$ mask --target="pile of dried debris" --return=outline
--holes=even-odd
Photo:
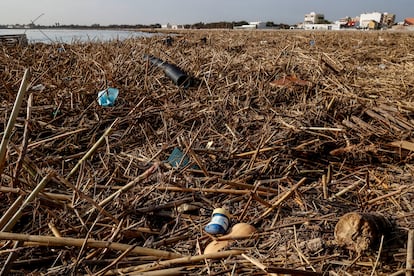
[[[3,47],[0,56],[0,132],[5,150],[1,168],[0,258],[3,272],[50,275],[63,274],[114,275],[143,272],[138,275],[263,275],[269,273],[312,275],[351,273],[355,275],[403,273],[411,266],[412,240],[406,236],[413,227],[413,197],[414,107],[413,101],[414,63],[412,36],[408,33],[260,31],[179,32],[167,44],[162,36],[111,42],[62,45],[33,44],[23,48]],[[223,207],[230,213],[230,234],[224,236],[208,234],[204,228],[210,221],[213,209]],[[153,66],[168,63],[188,74],[192,85],[178,86],[164,66]],[[116,87],[117,97],[107,106],[100,105],[97,92]],[[351,211],[356,222],[345,222],[335,230],[339,217]],[[231,226],[246,223],[252,230],[240,236]],[[225,240],[224,247],[204,253],[208,244]],[[23,74],[29,67],[31,73],[25,94]],[[19,110],[16,98],[18,89],[23,90],[23,102]],[[351,237],[337,233],[352,228]],[[147,56],[160,58],[151,64]]]

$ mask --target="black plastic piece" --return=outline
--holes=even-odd
[[[152,56],[146,55],[143,58],[149,61],[154,65],[160,68],[165,72],[166,76],[170,78],[176,85],[182,87],[187,88],[191,86],[191,77],[190,77],[181,69],[177,66],[173,64],[168,63],[158,58]]]

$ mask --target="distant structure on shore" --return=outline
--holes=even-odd
[[[324,14],[312,12],[308,14],[305,14],[303,23],[298,26],[298,28],[308,30],[339,30],[340,28],[340,24],[338,23],[332,23],[325,19],[325,18]]]
[[[268,29],[285,28],[289,28],[289,25],[283,24],[275,24],[272,22],[260,22],[262,21],[250,22],[243,21],[237,22],[226,22],[222,22],[206,23],[201,22],[190,25],[174,25],[169,23],[161,25],[161,29],[168,29],[172,30],[179,29],[203,29],[207,28],[230,29],[243,29],[247,30],[260,29]]]
[[[269,21],[265,22],[261,21],[250,22],[246,21],[223,21],[206,23],[200,22],[189,24],[172,24],[168,23],[162,25],[158,23],[149,25],[143,25],[139,24],[133,25],[113,25],[101,26],[100,24],[84,25],[62,25],[58,22],[50,26],[35,25],[34,23],[28,24],[0,25],[0,29],[50,29],[54,28],[63,29],[154,29],[167,29],[171,30],[190,29],[238,29],[243,30],[266,29],[291,29],[314,30],[335,30],[350,29],[373,30],[383,30],[387,29],[406,30],[414,31],[414,17],[406,18],[401,22],[396,22],[396,15],[388,12],[371,12],[363,13],[354,17],[347,16],[334,21],[330,21],[326,19],[324,14],[313,11],[304,15],[302,22],[293,25]]]
[[[387,28],[392,27],[395,23],[395,18],[396,18],[395,14],[383,13],[378,12],[375,12],[371,13],[364,13],[360,15],[359,27],[363,29],[374,29]]]
[[[304,24],[324,24],[326,20],[325,19],[324,14],[318,14],[314,12],[312,12],[308,14],[305,14],[304,20]]]
[[[386,12],[382,13],[380,12],[364,13],[357,17],[353,18],[349,17],[345,17],[338,20],[332,23],[325,19],[324,14],[312,12],[308,14],[305,14],[303,23],[297,25],[297,28],[301,29],[310,30],[333,30],[348,29],[352,28],[357,29],[363,29],[374,30],[392,28],[395,24],[396,15]]]
[[[407,26],[414,26],[414,18],[406,18],[404,21],[404,25]]]
[[[399,23],[395,26],[393,26],[393,29],[401,30],[414,31],[414,17],[410,18],[406,18],[405,17],[404,22]]]
[[[185,26],[183,25],[173,25],[169,23],[166,24],[160,26],[162,27],[160,28],[165,29],[173,29],[171,30],[185,29]]]
[[[249,24],[245,24],[240,26],[234,26],[233,29],[266,29],[267,27],[265,22],[261,22],[259,21],[257,22],[249,22]]]

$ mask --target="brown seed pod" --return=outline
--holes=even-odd
[[[236,223],[232,228],[228,234],[221,237],[216,240],[209,243],[205,249],[204,254],[215,253],[228,246],[233,243],[233,241],[237,239],[246,238],[256,232],[256,228],[246,223]]]

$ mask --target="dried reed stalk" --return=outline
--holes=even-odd
[[[28,143],[29,127],[31,117],[33,100],[33,94],[29,94],[29,99],[28,97],[27,105],[26,118],[24,126],[23,139],[21,150],[17,163],[14,174],[14,177],[12,187],[16,186],[20,172],[21,168],[23,164],[24,157],[26,154]]]
[[[41,245],[46,246],[73,246],[80,247],[85,246],[89,248],[108,248],[113,250],[122,251],[126,251],[128,250],[130,254],[149,256],[154,256],[162,258],[177,258],[181,256],[178,254],[166,251],[142,247],[114,242],[110,242],[93,240],[88,240],[71,238],[48,236],[31,235],[6,232],[2,231],[4,232],[0,232],[0,239],[5,240],[11,240],[27,242],[35,242]]]
[[[96,150],[102,143],[108,135],[112,132],[113,128],[116,124],[118,121],[118,119],[116,119],[111,125],[110,127],[106,129],[106,130],[103,134],[98,140],[87,152],[77,163],[69,173],[66,178],[68,178],[68,179],[78,170],[82,163],[88,159]]]
[[[414,251],[414,230],[410,229],[408,232],[407,242],[407,246],[406,265],[406,276],[412,276],[413,271]]]
[[[305,183],[306,179],[307,178],[302,178],[299,182],[294,185],[289,191],[287,191],[277,199],[275,203],[273,203],[271,207],[266,210],[261,216],[260,219],[262,219],[266,217],[271,212],[276,208],[294,193],[301,185]]]
[[[11,231],[14,226],[18,221],[21,218],[23,210],[30,204],[43,189],[45,186],[53,176],[53,172],[49,172],[46,176],[42,178],[42,179],[36,187],[27,197],[24,201],[19,208],[7,222],[1,230],[7,232],[7,231]],[[13,205],[10,207],[13,208]]]
[[[12,131],[23,101],[31,75],[30,69],[26,69],[24,73],[16,99],[8,122],[3,135],[0,145],[0,176],[3,172],[8,143],[11,137]]]
[[[103,207],[107,204],[112,200],[122,193],[127,191],[132,188],[138,183],[143,180],[147,178],[153,173],[156,171],[159,165],[158,163],[154,163],[153,165],[142,174],[126,185],[109,196],[99,203],[99,206]]]
[[[118,269],[113,271],[109,271],[106,275],[115,275],[121,273],[129,273],[137,271],[138,272],[143,272],[157,270],[161,268],[166,267],[173,265],[180,264],[190,264],[195,263],[209,259],[222,259],[231,256],[241,255],[244,252],[240,250],[230,250],[214,253],[206,254],[194,256],[188,256],[164,261],[160,261],[155,263],[140,265],[135,267],[131,267],[123,269]]]
[[[3,215],[0,220],[0,229],[3,229],[4,227],[10,220],[20,207],[23,201],[23,197],[24,198],[21,194],[13,203],[10,207]]]

